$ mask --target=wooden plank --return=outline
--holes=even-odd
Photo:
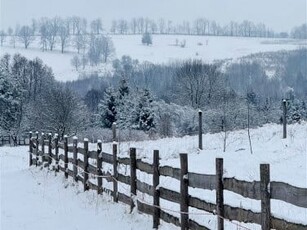
[[[154,207],[145,203],[141,202],[142,201],[137,200],[137,205],[138,211],[139,211],[146,214],[153,215],[154,213]]]
[[[81,154],[84,154],[85,152],[84,148],[78,147],[77,149],[78,151],[77,152]]]
[[[131,198],[130,212],[132,212],[135,206],[133,199],[133,196],[136,196],[137,188],[137,184],[136,163],[136,148],[130,148],[130,179],[131,177],[130,184],[130,188]]]
[[[76,137],[74,137],[73,140],[73,167],[74,176],[73,177],[75,181],[78,181],[77,174],[78,176],[78,156],[77,158],[78,152],[78,138]]]
[[[223,220],[224,214],[224,204],[223,185],[223,158],[216,158],[216,201],[217,225],[217,229],[220,230],[224,230],[224,218]]]
[[[225,178],[223,179],[224,185],[224,189],[235,193],[247,198],[259,200],[261,199],[260,194],[260,182],[256,181],[250,182],[238,180],[234,178]]]
[[[88,164],[87,170],[88,168],[88,173],[90,173],[94,175],[97,175],[97,172],[96,167],[90,164]]]
[[[60,142],[59,141],[58,146],[59,148],[64,150],[64,143]]]
[[[239,222],[248,223],[255,223],[260,225],[261,223],[261,213],[257,213],[250,211],[252,210],[247,210],[242,208],[232,207],[228,205],[224,205],[224,212],[225,218],[231,220],[235,220]]]
[[[162,208],[160,211],[160,218],[164,221],[168,223],[174,224],[176,226],[180,226],[180,222],[179,218],[172,215],[164,211],[163,210]]]
[[[103,161],[104,162],[111,164],[113,164],[113,155],[112,154],[108,154],[108,153],[103,152],[101,153],[100,154]]]
[[[118,181],[128,185],[130,185],[130,176],[126,176],[122,174],[118,173],[118,180],[117,178]]]
[[[188,173],[189,182],[189,186],[194,188],[198,188],[210,190],[215,190],[215,175],[209,175],[194,173]]]
[[[189,220],[189,228],[187,229],[196,230],[210,230],[210,229],[202,225],[201,225],[195,221],[190,219]]]
[[[284,220],[271,216],[271,228],[274,229],[292,230],[305,230],[307,229],[307,225],[305,224],[292,223],[285,220]]]
[[[157,229],[160,223],[160,208],[158,208],[160,205],[160,192],[158,188],[159,184],[160,184],[159,171],[159,152],[158,150],[154,150],[153,159],[153,200],[153,204],[155,205],[154,209],[153,220],[153,228]]]
[[[119,192],[118,193],[118,199],[119,201],[124,203],[128,205],[131,205],[131,197]]]
[[[60,160],[64,161],[64,157],[65,159],[64,154],[59,154],[61,155],[58,155],[59,160]]]
[[[74,146],[68,146],[68,152],[71,152],[72,153],[74,148],[72,147]]]
[[[96,190],[98,190],[98,186],[90,181],[90,180],[87,181],[88,187],[90,189],[98,191]]]
[[[136,163],[137,170],[138,168],[141,171],[145,172],[149,174],[153,174],[153,165],[150,164],[142,161],[139,158]]]
[[[84,162],[80,159],[78,159],[78,167],[82,168],[84,171]]]
[[[118,157],[118,163],[126,165],[130,165],[130,158],[126,157]]]
[[[83,185],[83,189],[84,191],[88,190],[88,184],[87,184],[89,176],[88,173],[88,164],[89,166],[88,159],[88,149],[89,151],[88,144],[89,144],[88,139],[85,138],[84,141],[84,153],[83,155],[84,159],[83,157],[84,165],[84,171],[83,180],[84,178]]]
[[[189,199],[189,206],[192,207],[208,212],[213,213],[216,208],[216,204],[214,204],[201,200],[201,199],[190,196]]]
[[[179,180],[180,180],[180,169],[176,168],[173,168],[169,166],[163,166],[159,168],[159,171],[160,175],[165,176],[171,177],[176,179]]]
[[[185,230],[188,229],[189,225],[189,214],[188,216],[189,208],[189,203],[188,205],[189,197],[188,188],[189,184],[188,175],[188,157],[186,153],[181,153],[180,156],[180,164],[181,168],[180,177],[180,207],[181,215],[180,213],[181,219],[181,230]]]
[[[151,196],[153,196],[153,186],[148,184],[144,182],[142,182],[137,179],[137,190],[143,193],[145,193]]]
[[[99,156],[99,155],[102,150],[102,142],[99,140],[98,139],[97,146],[97,152],[96,156],[97,156],[96,160],[97,164],[97,168],[96,169],[98,177],[97,178],[97,185],[98,187],[97,192],[98,194],[102,194],[103,193],[102,180],[102,160]]]
[[[118,202],[118,184],[117,180],[118,176],[118,170],[117,153],[117,144],[113,143],[112,147],[113,159],[112,157],[113,163],[113,178],[116,178],[113,181],[113,200],[114,202]]]
[[[299,188],[283,182],[274,182],[274,181],[270,183],[270,187],[271,199],[274,199],[281,200],[299,207],[307,208],[307,189],[305,188]]]
[[[88,157],[92,159],[97,159],[97,151],[93,151],[95,150],[91,151],[88,151]]]
[[[159,188],[160,194],[160,198],[173,202],[178,203],[176,204],[180,204],[180,193],[174,191],[161,187]]]
[[[269,186],[270,182],[270,165],[268,164],[260,164],[260,181],[261,201],[261,229],[264,230],[270,230],[271,228],[271,215],[270,196]]]

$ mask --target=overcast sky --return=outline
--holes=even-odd
[[[113,19],[117,19],[122,18],[127,19],[140,16],[156,19],[160,17],[178,22],[185,20],[193,20],[198,17],[205,17],[211,20],[215,20],[222,24],[227,23],[232,20],[240,22],[246,19],[257,23],[262,22],[278,32],[283,31],[290,31],[291,28],[306,22],[306,10],[307,12],[306,0],[0,0],[1,16],[0,27],[5,29],[9,26],[15,27],[17,23],[21,24],[30,23],[32,18],[60,16],[71,16],[75,15],[84,17],[91,19],[98,17],[103,18],[105,26]]]

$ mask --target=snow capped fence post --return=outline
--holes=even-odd
[[[270,198],[270,186],[269,188],[270,181],[270,165],[268,164],[261,164],[260,167],[260,183],[261,203],[261,226],[262,230],[269,230],[271,229],[271,225],[270,221],[271,217]]]
[[[154,211],[153,220],[153,228],[157,230],[160,223],[160,210],[159,205],[160,207],[160,192],[158,186],[159,188],[159,152],[158,150],[154,150],[153,155],[153,196]]]
[[[116,142],[113,142],[113,200],[114,202],[118,202],[118,184],[117,180],[118,176],[117,163],[117,146]]]
[[[33,152],[33,146],[32,137],[32,133],[30,130],[29,135],[29,166],[32,166],[33,162],[32,156]]]
[[[42,158],[42,164],[44,164],[45,158],[45,142],[44,144],[45,134],[43,133],[41,133],[41,143],[42,155],[41,160]]]
[[[112,141],[116,141],[116,124],[117,123],[113,122],[112,127]]]
[[[136,195],[137,185],[136,168],[136,148],[130,148],[130,183],[131,195],[131,199],[130,212],[132,212],[134,207],[135,207],[134,200]]]
[[[202,136],[202,112],[200,109],[198,113],[199,115],[199,147],[197,147],[201,150],[203,149]]]
[[[64,135],[64,171],[65,169],[64,173],[66,180],[68,177],[68,139],[67,135]]]
[[[189,224],[188,205],[188,201],[189,197],[188,190],[188,157],[186,153],[181,153],[180,156],[181,173],[180,174],[180,193],[181,197],[180,201],[181,221],[181,230],[184,230],[189,229]]]
[[[50,132],[48,135],[48,165],[49,167],[52,162],[52,135]]]
[[[96,159],[97,163],[97,167],[96,169],[98,177],[97,178],[97,183],[98,187],[97,192],[98,194],[102,194],[103,193],[102,190],[103,192],[102,185],[102,169],[101,171],[102,165],[102,159],[101,155],[102,149],[102,144],[101,140],[98,140],[97,143],[97,157]]]
[[[224,228],[224,218],[223,220],[224,214],[224,203],[223,186],[223,158],[217,158],[216,161],[216,203],[217,225],[217,229],[219,230],[223,230]]]
[[[283,101],[283,137],[284,139],[287,138],[287,116],[286,118],[287,112],[287,106],[286,102],[287,103],[285,99]]]
[[[58,138],[58,134],[55,134],[54,142],[55,144],[55,155],[56,169],[55,168],[56,172],[59,172],[59,149]]]
[[[76,181],[77,183],[78,179],[77,175],[78,173],[78,167],[77,169],[78,162],[77,158],[78,150],[78,139],[75,135],[73,138],[73,175],[74,181]]]
[[[36,147],[35,149],[36,155],[36,166],[40,165],[39,164],[39,133],[40,132],[36,131],[35,143]]]
[[[89,142],[87,138],[84,138],[84,175],[83,179],[84,191],[88,190],[88,142]]]

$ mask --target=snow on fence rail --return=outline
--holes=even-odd
[[[216,175],[208,175],[188,172],[188,163],[187,154],[180,154],[181,168],[159,165],[159,150],[154,150],[153,165],[136,158],[136,148],[130,148],[130,157],[117,157],[117,144],[113,143],[113,154],[102,152],[101,142],[97,142],[97,151],[89,150],[87,138],[84,140],[83,147],[78,147],[78,141],[75,137],[72,145],[68,145],[68,138],[64,136],[64,141],[60,143],[56,136],[53,140],[50,133],[48,136],[42,135],[39,139],[38,132],[34,138],[30,132],[29,157],[29,164],[38,166],[44,164],[48,166],[55,161],[54,170],[64,172],[66,178],[70,176],[83,183],[84,191],[91,189],[95,190],[100,194],[105,192],[113,196],[114,203],[120,201],[130,206],[132,211],[136,206],[139,211],[153,216],[153,227],[158,228],[161,219],[166,222],[171,223],[184,229],[209,229],[189,218],[189,207],[195,208],[217,216],[217,225],[219,230],[224,228],[224,220],[235,221],[246,223],[253,223],[261,225],[262,229],[287,229],[298,230],[307,229],[307,225],[295,223],[272,216],[270,206],[270,199],[280,200],[300,207],[307,208],[307,189],[297,187],[281,182],[270,181],[270,168],[268,164],[260,164],[260,181],[251,182],[223,177],[223,159],[216,159]],[[243,208],[234,207],[224,204],[223,193],[224,189],[248,198],[261,201],[261,212],[257,213]],[[211,203],[190,195],[188,191],[189,187],[216,191],[216,203]],[[160,176],[170,177],[180,181],[180,193],[160,186]],[[170,214],[168,209],[160,207],[160,198],[180,205],[180,218]],[[137,177],[136,170],[152,175],[152,185],[141,181]],[[119,165],[125,165],[130,167],[130,176],[118,172]],[[137,197],[137,191],[152,196],[153,203]],[[113,173],[102,171],[102,162],[113,165]],[[129,186],[131,190],[126,194],[118,191],[119,183]],[[113,183],[113,189],[102,187],[102,178]],[[95,175],[96,182],[89,180],[89,175]],[[69,157],[68,153],[72,153],[74,157]],[[59,154],[60,148],[63,154]],[[59,164],[61,160],[63,167]],[[79,158],[80,154],[84,159]]]

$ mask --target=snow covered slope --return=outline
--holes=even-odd
[[[121,58],[122,55],[129,55],[134,59],[138,59],[140,62],[147,61],[155,63],[167,63],[171,61],[193,58],[201,59],[207,62],[212,62],[216,60],[237,58],[254,53],[260,52],[284,50],[292,50],[306,45],[306,41],[283,39],[255,38],[229,37],[203,36],[166,35],[153,35],[153,45],[149,46],[142,45],[141,40],[141,35],[111,35],[115,48],[115,58]],[[47,51],[43,52],[39,49],[40,45],[38,40],[26,50],[22,47],[14,48],[7,46],[1,47],[0,54],[8,53],[13,54],[17,52],[29,58],[39,57],[48,65],[52,67],[56,80],[63,81],[73,80],[78,78],[78,74],[71,65],[70,61],[77,52],[71,47],[67,47],[67,52],[62,55],[57,46],[53,52]],[[108,70],[110,66],[104,67],[91,71],[103,72]],[[179,45],[185,42],[185,48]]]

